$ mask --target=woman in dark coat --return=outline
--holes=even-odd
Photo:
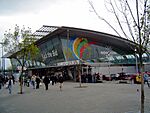
[[[49,76],[45,76],[43,80],[43,82],[45,85],[45,90],[48,90],[48,85],[50,82],[49,78],[47,77]]]
[[[63,81],[63,76],[61,75],[59,75],[59,79],[60,87],[60,91],[62,91]]]
[[[39,85],[41,81],[39,76],[37,76],[36,79],[36,89],[39,89]]]

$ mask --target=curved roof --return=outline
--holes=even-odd
[[[79,28],[69,27],[61,26],[63,27],[57,27],[57,29],[56,29],[37,41],[37,44],[44,43],[48,38],[52,38],[57,35],[57,36],[61,36],[67,39],[68,39],[73,36],[86,38],[90,41],[96,42],[94,43],[97,45],[98,45],[106,47],[111,47],[111,49],[121,54],[133,54],[135,49],[135,43],[126,39],[124,39],[124,38],[109,34],[96,31],[84,29]],[[48,27],[53,27],[51,26],[45,26]]]
[[[33,36],[35,36],[42,37],[36,41],[36,44],[39,45],[42,43],[44,43],[47,39],[52,38],[56,36],[60,36],[64,38],[69,39],[69,38],[74,36],[82,38],[87,38],[89,42],[90,41],[95,42],[95,44],[100,46],[109,47],[113,50],[120,54],[124,55],[125,54],[133,54],[135,49],[135,43],[129,40],[125,39],[124,38],[109,34],[96,31],[84,29],[71,27],[61,26],[62,27],[56,26],[51,26],[43,25],[41,28],[34,33],[33,32]],[[12,56],[12,53],[8,53],[3,56],[3,57],[8,58],[8,57]]]

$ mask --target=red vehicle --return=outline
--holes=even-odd
[[[118,79],[119,80],[128,80],[128,76],[124,73],[123,72],[121,73],[117,73],[119,74]]]
[[[141,75],[138,73],[134,74],[132,74],[130,80],[134,82],[136,84],[140,84],[141,82]],[[150,79],[150,72],[147,73],[149,76]],[[144,74],[144,73],[143,72],[143,74]]]
[[[108,81],[110,81],[110,77],[105,76],[107,75],[102,75],[102,79]]]
[[[132,74],[130,80],[133,81],[134,84],[138,84],[139,82],[136,80],[137,74]]]

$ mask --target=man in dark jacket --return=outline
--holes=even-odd
[[[45,85],[45,90],[48,90],[48,85],[50,82],[49,78],[47,77],[49,76],[45,76],[43,80],[43,82]]]
[[[62,91],[63,81],[63,77],[60,73],[59,75],[59,81],[60,85],[59,88],[60,86],[60,91]]]
[[[0,90],[2,87],[2,78],[0,74]]]
[[[39,89],[39,85],[41,81],[39,76],[37,76],[36,79],[36,89]]]
[[[52,81],[52,85],[54,85],[55,81],[55,78],[54,74],[52,74],[50,80]]]

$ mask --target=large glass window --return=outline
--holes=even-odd
[[[58,62],[60,61],[64,61],[64,57],[62,49],[62,45],[60,39],[58,37],[54,37],[49,40],[40,45],[39,49],[40,48],[42,60],[44,64],[49,65],[54,65]]]
[[[107,47],[105,47],[99,46],[94,44],[94,42],[87,42],[89,41],[85,38],[84,38],[72,37],[74,38],[70,38],[69,41],[66,40],[68,39],[61,39],[63,47],[63,51],[66,58],[66,59],[71,60],[75,60],[80,59],[85,61],[89,61],[95,59],[93,60],[99,62],[105,61],[103,62],[108,61],[108,54],[109,56],[109,57],[115,55],[119,55],[116,52],[112,50]],[[67,41],[68,43],[67,45]],[[86,42],[83,42],[84,41]]]

